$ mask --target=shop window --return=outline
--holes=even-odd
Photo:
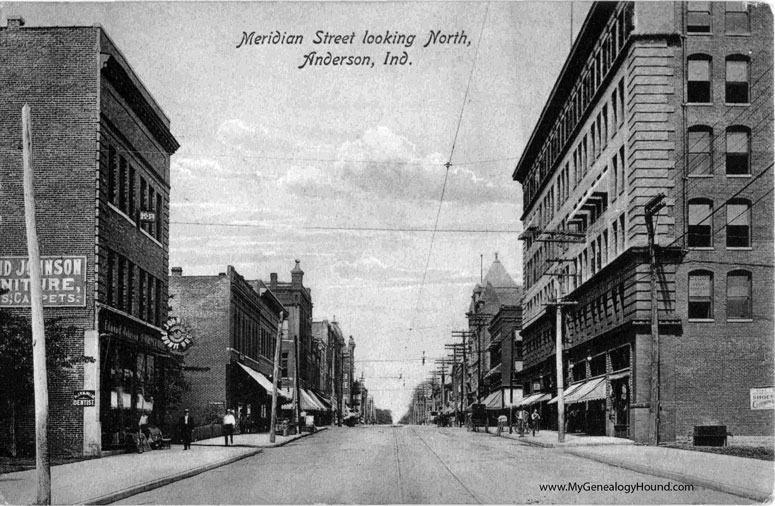
[[[687,33],[711,33],[711,2],[707,1],[691,1],[686,3],[687,9]]]
[[[729,127],[726,132],[726,175],[746,175],[750,174],[750,130],[746,127]]]
[[[689,248],[708,248],[712,247],[712,226],[713,222],[712,217],[713,205],[712,201],[705,199],[691,199],[689,203],[688,243]]]
[[[688,319],[701,319],[703,320],[713,319],[713,273],[709,271],[697,270],[689,273],[688,282]]]
[[[747,248],[751,247],[751,203],[745,200],[737,199],[729,201],[726,207],[727,217],[726,244],[728,248]]]
[[[750,33],[750,28],[748,8],[747,2],[725,2],[725,32],[728,34],[741,34],[745,35]]]
[[[704,55],[691,55],[688,60],[687,101],[691,103],[711,103],[711,60],[710,56]]]
[[[745,104],[749,103],[749,61],[747,57],[740,55],[733,55],[726,58],[726,74],[725,97],[726,103],[739,104]]]
[[[736,270],[730,272],[727,276],[727,319],[752,319],[751,288],[751,272],[743,270]]]
[[[606,354],[601,354],[591,358],[590,363],[590,376],[592,377],[604,375],[606,372]]]
[[[584,380],[586,377],[586,361],[581,362],[577,363],[572,366],[572,376],[574,381]]]
[[[711,127],[699,125],[690,127],[688,133],[688,141],[689,163],[688,174],[695,176],[711,175],[713,172],[712,149],[712,131]]]

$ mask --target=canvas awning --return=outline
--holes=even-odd
[[[566,403],[570,404],[602,399],[604,399],[606,395],[606,390],[605,377],[600,377],[583,383],[582,385],[566,398]]]
[[[580,382],[572,385],[568,388],[564,390],[563,394],[564,398],[564,403],[568,403],[567,399],[579,388],[585,383]],[[548,404],[554,404],[558,402],[558,397],[560,396],[556,396],[550,400]]]
[[[501,369],[501,365],[500,363],[496,365],[496,366],[489,370],[485,376],[485,378],[487,378],[496,374],[500,374]]]
[[[522,394],[521,389],[513,389],[510,395],[509,389],[500,389],[490,394],[483,402],[488,410],[498,410],[512,405],[515,406],[519,405],[522,398]],[[509,401],[511,397],[513,400]]]
[[[521,400],[517,405],[522,406],[528,406],[542,401],[547,400],[551,397],[549,393],[542,393],[534,393],[527,397]]]
[[[254,380],[270,395],[272,394],[274,388],[272,383],[266,376],[259,372],[240,363],[239,362],[239,366]],[[283,390],[278,388],[278,396],[283,397],[287,399],[291,399]]]
[[[301,398],[300,409],[303,411],[328,411],[315,397],[311,392],[300,388],[300,400]],[[293,402],[282,405],[282,409],[293,409]],[[293,399],[293,389],[291,389],[291,402]]]
[[[326,410],[330,410],[332,405],[331,406],[331,402],[327,399],[323,395],[311,390],[310,392],[314,395],[319,404],[321,404]]]

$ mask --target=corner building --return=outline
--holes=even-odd
[[[570,302],[562,307],[563,363],[568,429],[648,441],[651,411],[658,405],[660,441],[690,438],[695,425],[724,425],[735,435],[771,435],[773,430],[773,412],[754,400],[760,392],[772,396],[773,358],[773,214],[772,89],[773,29],[771,8],[763,4],[708,2],[596,2],[590,10],[512,177],[523,187],[524,282],[523,327],[526,395],[537,393],[551,407],[555,389],[555,302]],[[652,364],[650,264],[646,203],[660,201],[665,205],[654,214],[656,251],[659,363]],[[652,377],[658,378],[659,403],[651,397]]]
[[[162,425],[165,418],[164,378],[170,363],[170,353],[161,340],[167,318],[167,287],[170,172],[170,156],[180,147],[170,131],[170,121],[102,27],[25,27],[22,18],[9,17],[7,26],[0,29],[0,217],[0,258],[12,264],[27,258],[22,180],[21,111],[25,102],[31,106],[37,223],[41,256],[46,260],[78,263],[80,270],[68,274],[44,269],[44,316],[78,328],[77,336],[66,344],[69,355],[91,357],[95,362],[81,364],[60,374],[49,390],[50,414],[50,451],[53,456],[99,456],[102,450],[122,446],[125,427],[134,427],[144,411],[152,424]],[[17,415],[15,433],[21,446],[34,449],[34,417],[32,405]],[[0,308],[29,315],[28,291],[13,289],[0,299]],[[84,405],[73,398],[82,390],[93,399]],[[13,274],[0,278],[0,283],[14,284]]]

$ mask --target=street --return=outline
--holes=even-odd
[[[462,429],[425,426],[360,426],[353,428],[332,428],[318,434],[211,471],[123,500],[122,504],[309,504],[313,503],[346,504],[492,504],[517,503],[696,504],[700,503],[743,504],[753,502],[735,496],[696,487],[687,491],[653,490],[655,486],[667,485],[671,481],[576,457],[558,450],[541,448],[487,434],[466,432]],[[581,491],[540,490],[543,485],[566,485],[570,483],[586,488]],[[630,486],[641,486],[630,494],[623,490]],[[589,490],[612,486],[619,491]],[[204,450],[195,446],[192,451]]]

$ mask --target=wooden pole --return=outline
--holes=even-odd
[[[557,294],[558,298],[558,303],[556,306],[556,324],[555,322],[556,332],[555,338],[556,364],[557,401],[558,418],[558,442],[563,443],[565,439],[565,413],[564,390],[563,362],[562,327],[562,306],[559,302],[560,298],[560,289],[558,284]]]
[[[36,438],[36,464],[38,480],[37,497],[37,504],[51,504],[51,483],[49,450],[47,437],[48,417],[48,397],[44,323],[42,301],[42,291],[40,267],[40,255],[36,228],[31,121],[29,105],[25,104],[22,109],[23,151],[23,180],[30,283],[34,389]]]
[[[660,341],[658,321],[657,261],[656,256],[654,215],[665,205],[663,201],[665,195],[659,194],[647,203],[644,207],[647,228],[650,272],[651,326],[652,343],[650,396],[649,411],[649,445],[659,445],[660,434]]]
[[[300,410],[301,412],[301,397],[300,392],[299,369],[299,356],[298,335],[294,335],[293,345],[294,347],[294,354],[295,358],[294,363],[295,364],[294,371],[294,411],[296,419],[296,426],[297,434],[300,433],[301,421]]]
[[[272,403],[271,410],[270,433],[270,442],[274,444],[276,435],[275,428],[277,417],[278,378],[279,374],[279,366],[282,341],[282,329],[284,314],[281,310],[279,317],[276,341],[276,347],[274,355],[273,380]]]

